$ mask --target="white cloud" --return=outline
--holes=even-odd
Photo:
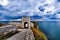
[[[19,1],[17,0],[15,1],[16,0],[12,1],[10,0],[9,2],[8,0],[4,0],[2,1],[2,0],[0,0],[0,5],[2,5],[4,9],[4,8],[7,9],[8,11],[5,10],[3,11],[3,10],[0,10],[0,11],[2,11],[2,14],[5,15],[3,16],[4,19],[4,16],[8,16],[8,17],[10,16],[11,17],[23,16],[23,15],[26,15],[27,16],[28,15],[28,16],[38,15],[38,16],[43,16],[43,14],[47,14],[48,11],[51,11],[51,13],[50,14],[54,14],[55,11],[55,5],[54,4],[55,3],[55,0],[47,0],[45,1],[43,0],[44,2],[42,3],[40,2],[40,0],[34,0],[32,1],[32,0],[30,0],[30,2],[25,2],[25,3],[23,3],[23,1],[22,0],[19,0]],[[42,5],[43,7],[45,7],[45,9],[44,12],[42,12],[37,8]],[[44,6],[44,4],[46,4],[47,2],[48,6]],[[26,6],[29,3],[29,6]],[[23,7],[22,4],[24,4]],[[26,12],[28,12],[27,14]],[[32,2],[30,3],[30,2]],[[34,12],[36,12],[34,13]],[[22,1],[22,2],[21,1]],[[26,4],[25,4],[26,3]],[[57,9],[57,8],[56,8]],[[6,19],[6,18],[5,18]]]
[[[8,0],[0,0],[0,5],[5,6],[9,4]]]

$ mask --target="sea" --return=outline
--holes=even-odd
[[[46,36],[48,40],[60,40],[60,21],[39,21],[38,24],[40,30],[44,33],[45,33]]]

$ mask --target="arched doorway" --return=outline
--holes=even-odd
[[[24,28],[28,28],[28,24],[29,26],[28,22],[25,22],[24,24]]]

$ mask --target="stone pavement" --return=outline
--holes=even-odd
[[[8,40],[35,40],[33,35],[33,31],[32,33],[31,29],[23,29],[21,32],[7,39]]]

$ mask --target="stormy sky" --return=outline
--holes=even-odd
[[[33,20],[38,19],[51,20],[60,20],[60,0],[0,0],[0,21],[4,21],[8,20],[6,21],[15,20],[19,20],[23,17],[21,16],[30,16],[32,20],[33,18]]]

